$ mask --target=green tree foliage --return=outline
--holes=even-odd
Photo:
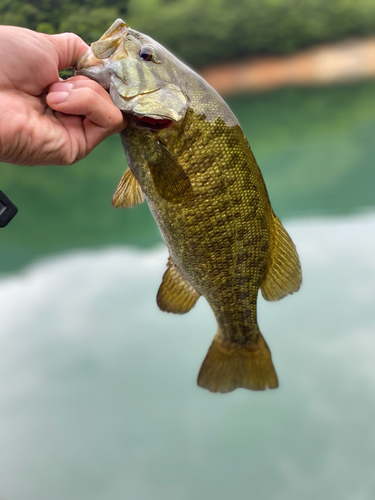
[[[133,28],[149,35],[173,50],[178,56],[196,67],[259,54],[285,54],[314,44],[375,33],[375,0],[145,0],[0,0],[0,24],[9,24],[23,26],[39,31],[50,33],[72,31],[80,35],[89,43],[99,38],[117,17],[121,17]]]
[[[149,35],[168,47],[185,60],[195,66],[200,66],[260,54],[285,54],[318,43],[327,42],[350,37],[367,35],[375,33],[375,0],[207,0],[130,0],[127,21],[133,28]]]
[[[88,43],[97,40],[116,18],[126,16],[128,0],[10,0],[0,0],[0,24],[21,26],[45,33],[73,32],[79,35]]]

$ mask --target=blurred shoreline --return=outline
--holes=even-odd
[[[360,40],[352,39],[333,44],[326,44],[293,54],[294,55],[277,57],[269,56],[240,62],[217,65],[203,69],[200,73],[205,80],[222,95],[227,95],[245,92],[262,92],[288,86],[317,86],[351,82],[367,79],[375,79],[375,37]]]

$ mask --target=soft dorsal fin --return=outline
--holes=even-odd
[[[162,283],[157,294],[157,304],[162,311],[178,314],[183,314],[189,312],[195,305],[200,295],[181,275],[178,269],[174,265],[170,257],[167,266],[169,266],[163,277]]]
[[[155,188],[159,195],[166,200],[173,203],[178,203],[187,197],[193,194],[193,190],[189,179],[185,171],[165,146],[159,142],[160,153],[158,161],[148,163]]]
[[[261,286],[261,291],[264,298],[270,301],[275,301],[280,299],[299,290],[302,282],[302,275],[300,261],[294,244],[289,235],[277,217],[273,213],[274,229],[274,244],[271,256],[271,262],[265,278]]]
[[[113,196],[112,201],[112,205],[117,208],[123,207],[124,208],[131,208],[143,202],[145,198],[139,183],[129,167],[125,172],[121,179],[119,184]]]

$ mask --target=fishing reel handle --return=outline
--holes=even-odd
[[[13,218],[17,213],[18,209],[4,193],[0,190],[0,227],[5,227]]]

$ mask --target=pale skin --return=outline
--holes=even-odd
[[[73,66],[88,47],[80,37],[71,33],[56,35],[47,35],[22,28],[9,26],[0,26],[0,52],[1,56],[0,75],[0,162],[4,162],[23,165],[65,165],[74,163],[84,157],[107,137],[123,130],[127,124],[126,120],[120,110],[114,106],[108,93],[97,83],[83,76],[74,77],[65,82],[60,80],[58,71]]]

